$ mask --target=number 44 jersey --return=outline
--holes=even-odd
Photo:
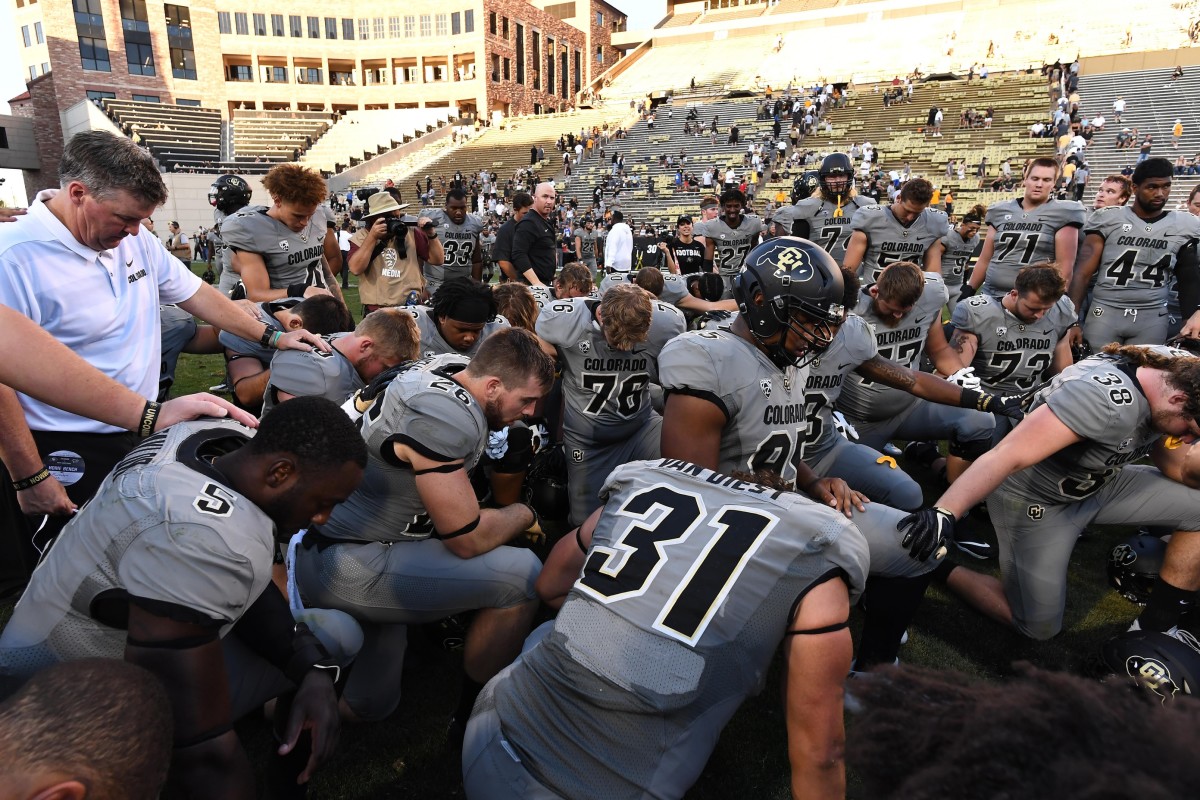
[[[1166,212],[1151,221],[1140,218],[1128,206],[1100,208],[1093,213],[1084,228],[1084,235],[1097,234],[1105,240],[1096,275],[1093,299],[1111,306],[1129,308],[1161,308],[1165,306],[1176,267],[1176,258],[1183,247],[1194,244],[1200,236],[1200,220],[1186,212]]]
[[[852,599],[860,593],[868,565],[867,545],[852,521],[794,492],[779,492],[677,460],[631,462],[614,470],[602,492],[608,500],[595,528],[583,569],[547,637],[489,686],[478,707],[494,702],[508,743],[533,775],[562,797],[679,798],[700,776],[722,729],[745,697],[760,690],[798,598],[831,573],[843,573]]]

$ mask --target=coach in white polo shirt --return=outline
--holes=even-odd
[[[631,269],[633,242],[633,236],[629,225],[624,222],[622,212],[614,211],[612,215],[608,234],[604,244],[604,260],[606,271],[610,273],[614,272],[629,273]]]
[[[153,428],[161,358],[159,304],[175,304],[213,325],[254,341],[269,335],[275,347],[307,349],[320,340],[303,330],[277,336],[187,269],[154,236],[141,236],[141,222],[163,204],[168,192],[151,158],[131,141],[100,130],[78,134],[66,144],[60,164],[60,189],[41,192],[24,217],[0,227],[0,303],[26,316],[103,373],[147,398],[146,419]],[[24,583],[36,560],[32,534],[42,548],[81,504],[91,496],[107,473],[136,444],[136,434],[64,412],[0,385],[0,527],[0,590]]]

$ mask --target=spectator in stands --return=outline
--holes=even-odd
[[[1115,120],[1117,123],[1121,123],[1123,114],[1126,108],[1126,104],[1122,96],[1118,96],[1116,100],[1113,103],[1113,111]]]
[[[1153,144],[1152,139],[1152,134],[1147,134],[1139,146],[1139,154],[1137,162],[1139,164],[1148,159],[1151,153]]]
[[[1178,150],[1179,142],[1183,135],[1184,129],[1181,118],[1177,118],[1172,129],[1172,147]]]

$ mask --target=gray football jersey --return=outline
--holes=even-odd
[[[427,358],[442,355],[464,355],[469,357],[475,354],[483,340],[496,331],[511,326],[503,316],[498,315],[485,324],[479,336],[467,351],[458,351],[445,340],[438,328],[432,308],[425,306],[413,306],[405,308],[415,318],[420,335],[420,357]]]
[[[658,357],[666,342],[685,331],[683,314],[669,304],[654,301],[650,328],[646,340],[629,351],[616,350],[609,345],[593,316],[597,302],[583,297],[551,302],[539,315],[536,325],[537,336],[556,347],[562,369],[564,406],[563,427],[565,431],[586,441],[601,442],[617,441],[627,438],[643,426],[652,413],[648,384],[658,382]]]
[[[1044,380],[1053,360],[1053,353],[1059,342],[1077,319],[1075,308],[1069,297],[1064,296],[1036,322],[1024,323],[1006,310],[999,299],[985,294],[977,294],[958,304],[951,320],[958,330],[974,334],[978,340],[978,347],[971,365],[987,391],[996,394],[1017,394],[1033,388]]]
[[[580,229],[575,233],[579,240],[580,250],[582,260],[587,261],[595,261],[597,254],[596,245],[597,235],[594,229],[590,232],[584,229]]]
[[[840,264],[844,261],[846,246],[852,233],[850,226],[853,215],[861,208],[875,204],[871,198],[859,196],[852,197],[843,205],[828,201],[818,196],[803,199],[796,204],[784,207],[775,212],[773,220],[783,228],[787,234],[804,235],[796,229],[796,222],[802,222],[808,229],[806,238],[819,244]]]
[[[745,698],[760,691],[798,599],[829,571],[843,570],[853,598],[861,592],[869,560],[865,539],[847,518],[796,493],[775,491],[677,461],[633,461],[614,470],[602,492],[608,500],[597,524],[581,575],[568,595],[551,632],[481,698],[483,707],[495,706],[510,745],[532,775],[562,797],[603,797],[607,800],[680,797],[699,777],[723,728]]]
[[[663,349],[659,357],[660,382],[665,391],[694,395],[710,401],[722,410],[727,420],[721,436],[719,471],[724,472],[768,468],[780,473],[785,480],[794,481],[796,476],[794,460],[798,455],[800,439],[805,430],[803,389],[808,370],[789,367],[781,372],[754,344],[727,330],[718,329],[687,332],[672,339]]]
[[[265,367],[269,367],[273,358],[278,351],[271,347],[265,347],[258,341],[247,340],[223,329],[218,335],[219,342],[224,347],[238,354],[254,357]],[[255,317],[273,330],[284,332],[283,326],[274,316],[274,311],[293,307],[303,301],[303,298],[285,298],[280,300],[257,303],[255,309]]]
[[[274,523],[262,510],[228,486],[226,478],[211,466],[210,458],[241,446],[254,434],[231,420],[208,420],[180,423],[143,441],[123,459],[58,537],[35,571],[0,638],[0,675],[24,678],[53,663],[89,657],[123,659],[127,596],[185,607],[196,623],[207,623],[224,635],[270,583],[274,548]]]
[[[947,303],[948,292],[940,274],[926,272],[924,291],[913,308],[896,325],[888,325],[873,311],[872,299],[865,288],[854,312],[863,319],[875,337],[879,355],[917,371],[925,348],[927,335],[931,325],[940,321],[941,308]],[[916,400],[911,394],[871,381],[853,373],[845,383],[836,407],[851,418],[872,421],[890,418]]]
[[[227,270],[233,271],[231,252],[218,228],[223,229],[223,224],[228,217],[224,212],[214,208],[213,215],[215,226],[210,232],[213,239],[214,251],[214,259],[222,271]]]
[[[825,352],[811,363],[806,383],[804,416],[807,427],[804,438],[802,456],[811,465],[833,445],[839,435],[834,427],[832,415],[847,376],[861,364],[875,356],[878,352],[875,336],[861,316],[850,314]]]
[[[714,260],[717,264],[721,275],[728,277],[736,276],[743,267],[745,258],[754,245],[757,238],[765,229],[765,224],[758,215],[746,214],[736,229],[729,227],[723,216],[704,223],[703,236],[714,241]]]
[[[676,307],[680,301],[689,295],[685,278],[679,275],[663,273],[664,289],[657,299]],[[625,283],[635,284],[636,272],[628,273],[611,273],[605,276],[596,292],[601,297],[615,286]]]
[[[1020,198],[995,203],[987,210],[986,225],[995,230],[993,255],[988,263],[983,292],[999,296],[1013,289],[1016,276],[1022,267],[1055,259],[1055,234],[1065,226],[1080,228],[1084,225],[1085,211],[1078,201],[1050,200],[1031,211],[1023,210]]]
[[[1084,439],[1005,479],[1003,486],[1037,503],[1068,504],[1090,497],[1116,475],[1122,466],[1145,457],[1161,434],[1153,428],[1150,405],[1135,379],[1136,367],[1126,362],[1106,356],[1094,356],[1065,369],[1035,399],[1032,410],[1047,404],[1059,420]],[[1176,356],[1187,356],[1186,352],[1165,347],[1156,347],[1159,352]]]
[[[340,405],[355,392],[365,387],[365,383],[353,364],[332,345],[328,353],[315,348],[309,351],[289,350],[277,351],[271,361],[271,373],[264,395],[263,415],[279,403],[278,392],[284,392],[293,396],[321,396]],[[351,334],[337,334],[332,336],[323,337],[331,344],[337,339]]]
[[[878,280],[879,273],[890,263],[896,261],[907,261],[921,266],[927,249],[949,232],[950,226],[945,212],[931,207],[927,208],[908,226],[903,225],[893,214],[888,206],[870,205],[857,210],[851,220],[851,231],[861,231],[867,236],[867,247],[857,273],[863,284],[873,283]]]
[[[1183,247],[1200,239],[1200,219],[1186,212],[1165,211],[1155,220],[1146,220],[1139,218],[1130,206],[1116,206],[1098,209],[1092,213],[1083,229],[1084,235],[1094,233],[1103,237],[1105,242],[1097,271],[1092,296],[1095,301],[1123,308],[1160,308],[1165,306],[1174,275],[1177,255]]]
[[[479,240],[484,224],[482,218],[469,212],[460,226],[453,223],[444,209],[423,209],[420,214],[430,218],[437,228],[438,236],[442,243],[445,255],[444,265],[440,267],[425,264],[426,278],[433,278],[436,284],[456,278],[471,278],[474,253],[480,247]]]
[[[966,268],[970,262],[971,258],[981,246],[982,242],[981,237],[977,234],[968,240],[964,239],[957,229],[952,227],[946,235],[941,238],[944,249],[942,260],[942,276],[945,283],[951,293],[956,294],[964,282]]]
[[[268,215],[266,206],[248,206],[226,218],[222,226],[221,235],[226,245],[234,250],[259,254],[264,260],[272,289],[285,289],[295,283],[327,288],[323,264],[323,245],[327,230],[325,218],[321,212],[315,213],[304,230],[298,233]]]
[[[402,542],[426,539],[434,534],[434,527],[419,496],[412,468],[395,457],[394,444],[406,444],[432,460],[446,463],[462,460],[468,472],[476,466],[486,444],[488,430],[484,413],[471,394],[452,378],[470,362],[462,355],[444,355],[422,361],[396,378],[363,417],[361,428],[368,450],[368,463],[361,485],[346,501],[335,508],[327,523],[321,526],[321,533],[332,538],[353,541]]]

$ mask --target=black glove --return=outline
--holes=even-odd
[[[380,373],[365,387],[360,391],[358,396],[361,401],[368,404],[376,399],[397,377],[410,369],[414,362],[408,361],[386,369]]]
[[[968,283],[964,282],[961,291],[959,299],[960,302],[970,297],[975,295],[977,290]]]
[[[897,529],[904,534],[900,544],[909,551],[911,557],[923,562],[936,553],[940,556],[944,554],[947,542],[952,539],[955,522],[955,517],[951,512],[939,507],[921,509],[903,518],[897,525]]]
[[[1022,398],[1018,396],[1000,396],[983,393],[980,398],[978,406],[979,410],[1010,418],[1018,422],[1023,419],[1025,412],[1022,406]]]

